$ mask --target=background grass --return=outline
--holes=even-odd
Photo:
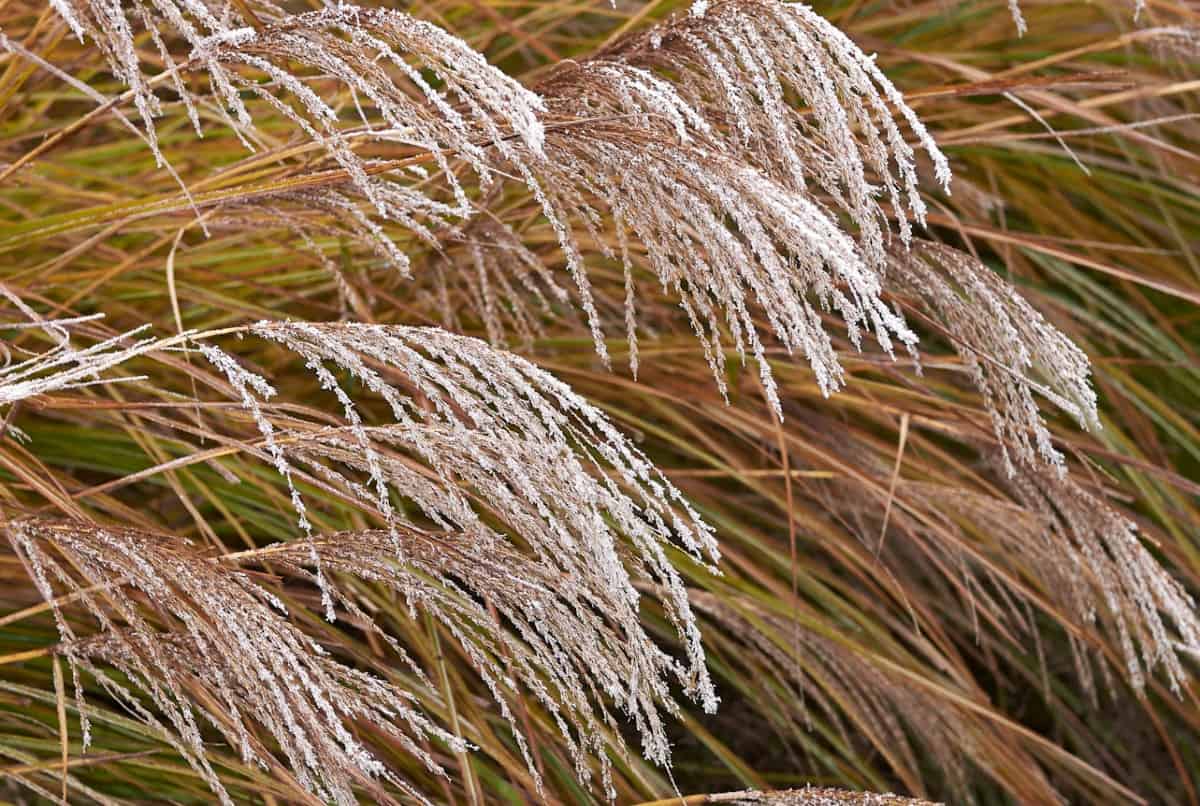
[[[958,497],[1012,498],[986,457],[996,450],[983,405],[942,333],[923,331],[924,375],[905,361],[842,346],[847,388],[826,400],[807,365],[772,351],[786,419],[772,420],[754,369],[730,363],[726,405],[672,296],[643,281],[641,371],[631,378],[623,339],[609,340],[615,370],[602,368],[583,327],[565,311],[534,342],[509,345],[570,384],[620,423],[717,528],[724,558],[719,579],[678,561],[709,606],[700,615],[723,706],[714,718],[687,711],[675,727],[674,782],[683,793],[820,784],[996,803],[1042,801],[1054,788],[1075,802],[1198,803],[1200,713],[1191,687],[1176,696],[1156,677],[1139,698],[1126,682],[1115,636],[1054,609],[1025,557],[1001,544],[994,521],[966,515],[929,497],[930,485]],[[1065,419],[1052,425],[1078,479],[1138,523],[1143,540],[1191,591],[1200,590],[1200,130],[1196,41],[1147,29],[1197,24],[1196,11],[1179,2],[1151,2],[1138,20],[1126,2],[1023,2],[1030,33],[1019,39],[1005,4],[996,2],[853,2],[815,6],[869,52],[909,97],[953,163],[953,195],[931,195],[931,235],[979,255],[1091,356],[1104,430],[1086,435]],[[99,116],[0,182],[0,281],[55,316],[101,313],[112,332],[150,321],[157,332],[222,327],[260,318],[334,319],[341,315],[334,281],[310,249],[251,200],[239,214],[253,226],[218,226],[205,238],[172,180],[112,116]],[[147,364],[148,381],[33,399],[15,413],[0,445],[0,505],[15,510],[121,519],[236,551],[295,532],[286,486],[266,468],[238,458],[134,476],[211,445],[168,424],[222,416],[177,401],[192,394],[202,370],[181,358],[173,368]],[[446,783],[374,736],[383,758],[437,800],[525,803],[535,796],[510,731],[447,636],[368,584],[342,580],[429,669],[439,669],[434,690],[398,669],[385,669],[481,749]],[[23,803],[33,797],[20,779],[58,792],[61,753],[52,622],[18,560],[0,553],[0,797]],[[451,30],[527,86],[556,61],[587,55],[616,36],[681,11],[680,2],[449,0],[406,4],[404,10]],[[73,795],[81,800],[205,803],[213,796],[188,766],[151,732],[94,692],[96,748],[81,756],[70,697],[65,698]],[[259,125],[268,149],[251,156],[215,120],[198,140],[176,103],[159,124],[163,151],[194,193],[222,193],[232,203],[301,174],[316,161],[287,122],[264,115]],[[434,298],[437,255],[399,229],[395,240],[414,260],[408,281],[342,238],[314,238],[366,301],[352,316],[379,322],[444,324]],[[0,159],[10,164],[88,112],[93,104],[53,77],[11,57],[0,62]],[[123,91],[88,47],[74,41],[43,3],[0,2],[0,27],[12,38],[109,95]],[[549,717],[529,703],[525,722],[552,801],[588,803],[603,798],[578,786]],[[301,620],[344,659],[379,671],[379,648],[360,630],[319,620],[314,590],[280,583]],[[292,781],[246,766],[217,743],[212,754],[235,800],[283,804],[298,797]],[[493,207],[556,273],[564,271],[552,231],[525,194],[512,189]],[[250,343],[236,348],[294,402],[314,400],[316,382],[295,359]],[[620,803],[669,797],[667,773],[636,760],[616,760]],[[310,488],[320,528],[363,528],[363,514]],[[591,270],[605,312],[620,318],[621,267],[598,261]],[[461,285],[451,286],[456,329],[482,335]],[[1065,138],[1073,155],[1001,93],[1015,92]],[[1096,691],[1089,693],[1070,645],[1086,648]],[[649,606],[644,619],[667,642],[673,634]],[[1027,595],[1011,603],[995,580],[1004,578]],[[37,337],[8,333],[14,351]]]

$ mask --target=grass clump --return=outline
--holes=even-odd
[[[13,802],[320,802],[918,803],[898,795],[967,802],[1196,802],[1195,696],[1200,478],[1200,298],[1196,11],[1178,3],[793,3],[764,0],[539,3],[439,0],[407,6],[253,0],[13,0],[0,6],[0,546],[0,787]]]

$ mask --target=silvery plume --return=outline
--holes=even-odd
[[[271,416],[267,402],[275,394],[269,383],[211,344],[200,345],[205,356],[225,374],[261,432],[259,454],[287,478],[301,529],[316,538],[297,479],[327,486],[372,511],[395,536],[390,553],[401,566],[411,558],[400,534],[413,525],[400,514],[415,508],[436,529],[469,534],[485,550],[521,546],[531,574],[549,573],[554,580],[556,623],[565,628],[567,611],[575,614],[577,625],[568,632],[552,630],[550,604],[537,613],[521,612],[530,602],[493,602],[520,625],[528,649],[508,648],[528,665],[522,680],[553,710],[576,752],[577,773],[588,778],[583,751],[599,755],[607,777],[601,728],[615,724],[607,708],[581,693],[589,690],[618,705],[639,728],[645,757],[665,766],[670,749],[659,709],[675,710],[667,680],[674,678],[708,710],[717,705],[687,594],[669,551],[674,546],[705,566],[718,558],[712,532],[680,494],[605,416],[568,387],[525,359],[435,328],[333,324],[262,322],[248,329],[256,336],[278,343],[300,359],[342,408],[345,425],[333,428],[288,421],[283,431]],[[658,599],[685,648],[685,659],[670,658],[650,639],[641,623],[635,579],[653,582],[663,593]],[[317,541],[296,544],[322,591],[330,618],[340,595],[326,577],[328,559]],[[345,374],[383,402],[395,423],[384,426],[368,426],[359,404],[338,379]],[[503,704],[513,687],[499,680],[494,650],[473,656],[477,668]],[[417,603],[425,595],[399,575],[391,583]],[[461,582],[468,591],[480,582],[468,579]],[[612,630],[612,642],[598,639]]]
[[[202,730],[207,721],[248,761],[268,769],[276,763],[251,727],[258,724],[273,737],[301,788],[339,804],[357,804],[357,786],[387,801],[384,781],[423,801],[355,736],[350,723],[363,719],[397,742],[429,769],[444,775],[421,743],[433,737],[451,748],[466,749],[462,741],[430,722],[411,695],[383,680],[341,665],[289,621],[284,603],[238,569],[211,558],[182,538],[121,527],[106,527],[84,522],[26,519],[9,522],[4,531],[53,611],[63,643],[60,650],[72,667],[85,748],[91,733],[79,670],[91,672],[105,692],[163,735],[211,787],[222,803],[233,804],[208,756]],[[76,601],[100,626],[99,638],[81,640],[58,598],[59,592]],[[153,712],[121,680],[91,662],[93,658],[109,661],[151,699]],[[175,638],[164,642],[156,625],[163,624]],[[211,696],[198,697],[194,686],[201,685]]]

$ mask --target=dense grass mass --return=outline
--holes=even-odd
[[[828,2],[810,6],[773,0],[435,0],[355,6],[308,0],[9,0],[0,3],[0,745],[0,801],[16,803],[341,803],[901,804],[923,802],[1200,804],[1200,714],[1193,682],[1200,641],[1200,167],[1200,12],[1181,0]]]

